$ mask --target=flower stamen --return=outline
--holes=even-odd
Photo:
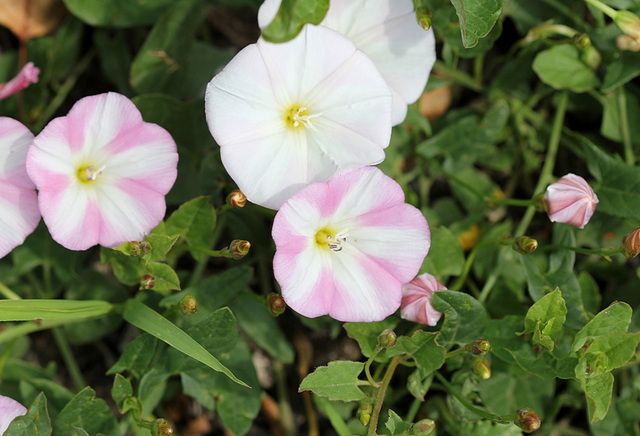
[[[312,119],[318,117],[322,115],[322,113],[312,114],[308,114],[308,109],[304,106],[292,105],[285,113],[285,121],[292,129],[297,129],[303,126],[308,129],[317,130],[311,122]]]
[[[80,166],[77,171],[77,176],[81,183],[91,183],[97,180],[97,177],[102,174],[102,172],[107,168],[104,165],[97,169],[94,165],[89,165],[85,166]]]
[[[316,233],[315,240],[317,245],[322,248],[327,248],[335,252],[340,252],[344,248],[343,244],[347,242],[348,233],[348,229],[336,233],[329,229],[323,228]]]

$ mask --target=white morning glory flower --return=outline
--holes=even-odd
[[[350,38],[356,46],[371,58],[391,88],[393,99],[392,125],[397,125],[405,119],[408,105],[416,101],[423,92],[428,80],[429,74],[436,60],[435,39],[432,28],[426,31],[417,23],[412,0],[331,0],[329,9],[321,24],[337,31]],[[263,30],[275,17],[282,0],[265,0],[258,12],[258,24]]]
[[[205,100],[206,118],[212,135],[221,148],[221,157],[226,170],[250,201],[276,210],[292,195],[310,183],[327,180],[340,170],[379,163],[385,158],[383,149],[388,146],[391,132],[391,94],[384,80],[369,58],[355,47],[348,38],[326,27],[307,25],[294,40],[281,44],[274,44],[261,40],[241,50],[208,85]]]

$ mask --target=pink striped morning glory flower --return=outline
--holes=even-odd
[[[38,81],[39,70],[32,62],[28,62],[22,69],[17,76],[8,82],[0,84],[0,99],[3,99],[22,90],[27,87],[32,83],[37,83]]]
[[[436,59],[435,38],[432,28],[426,31],[417,23],[412,0],[331,0],[326,16],[320,24],[335,30],[351,39],[358,49],[370,57],[390,87],[393,97],[392,124],[397,125],[405,119],[407,112],[407,105],[415,102],[423,92]],[[265,0],[258,12],[258,24],[262,30],[274,19],[282,0]]]
[[[5,117],[0,117],[0,259],[18,245],[22,244],[27,236],[32,233],[40,220],[40,213],[34,184],[27,175],[25,164],[28,148],[34,136],[29,129],[16,120]]]
[[[423,273],[402,287],[403,293],[401,304],[401,317],[414,322],[431,326],[435,326],[442,315],[442,313],[434,309],[432,305],[431,300],[433,293],[438,290],[446,290],[447,288],[443,285],[432,275],[427,273]]]
[[[389,145],[391,130],[391,96],[389,88],[371,60],[346,37],[326,27],[306,25],[296,39],[280,44],[269,43],[262,39],[239,52],[207,86],[205,101],[206,118],[211,134],[219,145],[223,164],[231,177],[251,202],[276,210],[292,195],[310,183],[327,180],[341,170],[380,163],[385,157],[384,149]]]
[[[12,421],[19,416],[25,415],[27,413],[27,409],[18,402],[9,397],[4,396],[0,394],[0,435],[3,435],[8,428]]]
[[[430,232],[426,219],[418,209],[404,202],[404,193],[398,184],[375,167],[361,167],[337,175],[328,181],[311,184],[290,198],[276,214],[272,234],[276,244],[276,253],[274,259],[274,275],[281,287],[283,298],[292,309],[307,317],[315,317],[327,314],[340,321],[362,322],[382,320],[399,308],[402,296],[402,285],[414,278],[421,266],[430,246]]]
[[[582,177],[569,173],[561,178],[556,182],[548,186],[544,196],[545,202],[549,217],[552,222],[558,222],[572,225],[582,229],[587,224],[594,212],[599,199],[591,187]]]
[[[76,102],[67,116],[54,119],[34,139],[27,156],[27,172],[37,187],[39,204],[43,218],[54,240],[70,250],[83,250],[97,244],[107,247],[114,247],[131,240],[140,240],[162,220],[166,212],[165,196],[173,185],[177,176],[178,157],[175,142],[166,130],[155,124],[144,122],[138,109],[126,96],[112,92],[83,98]]]

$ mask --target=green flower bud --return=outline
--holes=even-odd
[[[236,210],[242,208],[246,205],[247,199],[244,193],[240,190],[233,190],[226,198],[226,202],[232,209]]]
[[[152,424],[152,428],[151,428],[153,436],[169,436],[174,435],[175,431],[169,422],[165,419],[156,419]]]
[[[179,305],[184,315],[195,314],[197,311],[197,301],[195,297],[190,294],[186,294],[182,299],[179,304]]]
[[[408,433],[409,436],[427,436],[433,434],[435,429],[436,425],[434,421],[430,419],[424,419],[415,423],[411,428]]]
[[[359,420],[364,427],[368,426],[370,421],[371,415],[373,411],[373,406],[370,402],[366,401],[366,402],[362,403],[360,407],[357,412],[357,416]]]
[[[637,256],[640,252],[640,228],[636,228],[625,236],[622,240],[622,251],[626,258],[632,259]]]
[[[378,345],[384,348],[388,348],[394,346],[397,341],[397,335],[393,330],[389,329],[385,329],[378,337]]]
[[[539,416],[530,408],[519,409],[516,413],[516,417],[515,424],[519,426],[524,432],[529,433],[535,431],[539,429],[541,424]]]
[[[472,353],[478,356],[483,356],[491,350],[491,346],[489,341],[485,338],[480,338],[471,343],[466,345],[467,351]]]
[[[488,360],[482,357],[478,357],[472,362],[471,367],[472,371],[475,375],[484,380],[491,378],[491,371],[490,364]]]
[[[275,317],[279,316],[284,312],[286,308],[286,304],[284,300],[281,295],[276,293],[272,292],[267,296],[266,304],[267,302],[267,307],[271,314]]]
[[[519,253],[524,255],[529,254],[536,250],[538,246],[538,242],[534,239],[527,236],[520,236],[515,238],[513,244],[512,248]]]
[[[140,289],[152,289],[155,285],[155,279],[152,275],[148,274],[146,274],[142,277]]]
[[[614,22],[622,32],[640,43],[640,17],[633,13],[629,11],[618,11],[614,18]]]
[[[250,249],[251,245],[249,241],[243,240],[233,240],[229,246],[229,251],[234,259],[240,259],[246,256]]]
[[[416,16],[418,24],[425,30],[429,30],[431,26],[431,17],[432,13],[426,6],[422,6],[416,9]]]

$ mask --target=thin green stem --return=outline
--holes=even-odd
[[[461,289],[465,282],[480,249],[486,246],[494,244],[507,245],[511,245],[514,241],[510,238],[495,238],[493,239],[485,240],[475,246],[466,259],[462,274],[460,275],[454,283],[449,289],[453,291],[457,291]]]
[[[603,3],[598,0],[585,0],[585,2],[593,6],[597,9],[599,10],[612,19],[615,19],[617,12],[616,10]]]
[[[54,327],[52,331],[59,350],[65,363],[77,391],[79,391],[87,385],[82,374],[64,333],[60,327]]]
[[[209,257],[205,256],[202,261],[197,263],[189,279],[187,286],[188,287],[192,286],[199,282],[205,270],[208,263]],[[214,228],[211,246],[214,246],[218,241],[223,230],[225,226],[228,214],[224,214],[222,215],[218,215],[215,228]]]
[[[549,251],[566,250],[570,250],[579,253],[589,255],[597,255],[605,257],[609,257],[613,256],[622,252],[622,248],[616,248],[610,247],[599,249],[590,249],[578,247],[552,244],[554,245],[546,245],[538,248],[539,251]]]
[[[396,356],[390,363],[381,382],[382,383],[377,393],[376,400],[369,424],[367,436],[373,436],[377,435],[376,431],[379,418],[386,392],[392,377],[398,365],[399,365],[403,358],[402,356]]]
[[[468,88],[478,92],[481,92],[483,89],[482,85],[476,81],[473,77],[463,72],[450,67],[441,61],[436,61],[434,67],[434,71],[446,76],[451,79],[460,84]]]
[[[13,300],[19,300],[22,298],[19,296],[9,288],[5,285],[2,283],[0,283],[0,294],[2,294],[6,299]]]
[[[285,436],[293,436],[295,433],[295,428],[294,417],[287,392],[286,374],[283,367],[282,363],[274,359],[273,365],[276,378],[276,385],[278,396],[278,405],[280,412],[280,421],[282,425],[282,429]]]
[[[497,423],[508,424],[514,420],[514,415],[503,415],[503,416],[492,414],[476,407],[472,404],[453,387],[438,371],[434,372],[435,377],[439,380],[448,392],[452,395],[466,408],[473,413],[484,418]]]
[[[624,86],[620,86],[616,91],[620,126],[620,131],[624,148],[625,162],[629,165],[635,165],[635,154],[633,148],[633,144],[631,136],[626,95]]]
[[[543,167],[534,192],[534,196],[538,194],[551,180],[560,141],[568,100],[568,91],[564,90],[560,94],[556,112],[549,141],[545,162]],[[514,236],[520,236],[524,235],[536,211],[536,207],[533,205],[528,207],[516,231]]]
[[[374,387],[379,387],[381,386],[380,382],[376,382],[374,378],[371,375],[370,371],[370,367],[375,358],[383,348],[379,344],[374,351],[365,364],[364,371],[365,369],[365,374],[369,383]]]

